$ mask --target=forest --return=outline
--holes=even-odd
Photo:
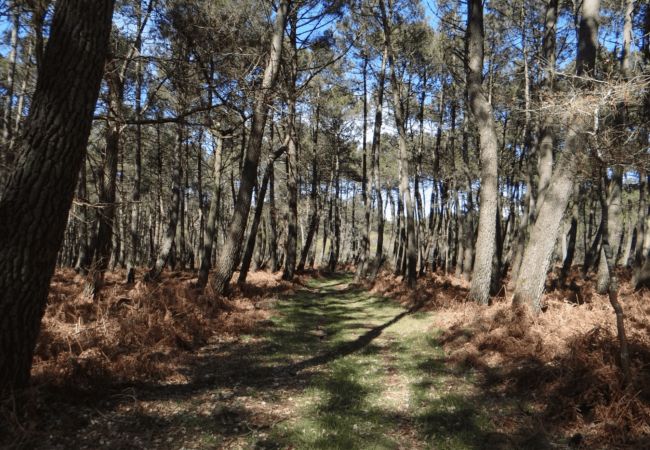
[[[0,0],[0,448],[17,449],[650,449],[650,3],[629,0]]]

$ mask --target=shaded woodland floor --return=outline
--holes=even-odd
[[[105,290],[105,297],[95,304],[82,298],[82,285],[72,272],[60,272],[55,279],[34,369],[34,388],[27,396],[27,409],[18,412],[9,404],[2,406],[3,422],[11,430],[1,442],[7,447],[36,449],[105,448],[157,448],[334,449],[401,448],[465,449],[648,448],[647,379],[650,352],[637,332],[647,333],[644,310],[633,309],[630,319],[635,375],[634,388],[625,390],[617,386],[616,351],[609,323],[614,318],[596,296],[579,305],[551,298],[546,318],[534,322],[509,311],[504,302],[486,310],[465,303],[466,291],[462,281],[433,275],[421,280],[419,291],[406,292],[396,278],[385,275],[372,290],[352,283],[351,275],[305,276],[295,284],[279,282],[274,275],[256,272],[243,290],[235,289],[228,303],[216,304],[193,290],[191,275],[173,273],[160,284],[125,287],[115,277]],[[647,305],[642,295],[634,301]]]

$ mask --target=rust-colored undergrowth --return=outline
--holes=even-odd
[[[374,292],[394,298],[407,306],[436,310],[436,329],[442,330],[439,338],[448,358],[460,370],[475,371],[485,397],[504,400],[496,405],[517,403],[520,414],[492,415],[501,431],[514,433],[525,425],[530,432],[543,432],[555,436],[562,435],[573,446],[587,448],[649,448],[650,438],[650,292],[633,292],[627,274],[621,273],[620,299],[624,308],[632,363],[632,381],[624,387],[619,367],[615,317],[606,295],[596,295],[592,281],[584,282],[576,272],[562,289],[553,289],[554,279],[550,276],[543,313],[534,318],[527,310],[513,308],[508,293],[494,299],[491,306],[486,307],[467,301],[468,283],[461,279],[439,274],[429,274],[419,279],[417,291],[411,291],[392,274],[383,274],[372,287]]]
[[[278,275],[261,272],[252,273],[243,287],[233,284],[230,295],[224,299],[214,295],[209,286],[203,294],[194,285],[196,280],[192,274],[177,272],[167,273],[159,283],[122,284],[121,274],[111,273],[107,275],[107,282],[99,297],[93,300],[84,295],[84,279],[70,270],[57,271],[52,281],[49,300],[35,354],[32,374],[35,384],[70,384],[86,386],[101,385],[102,381],[119,382],[151,380],[182,381],[173,379],[180,376],[177,369],[185,354],[204,345],[215,335],[238,335],[248,333],[261,321],[268,319],[270,313],[265,302],[278,293],[291,293],[294,284],[281,281]]]

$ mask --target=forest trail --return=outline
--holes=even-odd
[[[490,432],[488,414],[477,397],[471,372],[454,372],[448,368],[431,326],[432,313],[407,310],[389,299],[375,296],[352,284],[352,277],[347,274],[309,280],[295,292],[267,301],[272,316],[252,334],[217,338],[196,353],[189,353],[183,366],[176,369],[178,381],[113,386],[86,402],[80,397],[76,405],[66,404],[56,420],[50,422],[46,433],[54,433],[29,448],[283,449],[419,449],[507,448]]]

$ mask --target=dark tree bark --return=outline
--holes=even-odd
[[[217,294],[226,293],[240,253],[251,204],[253,189],[256,183],[258,165],[261,151],[263,135],[269,107],[269,100],[276,82],[281,60],[283,37],[290,0],[281,0],[276,15],[269,59],[265,69],[260,89],[255,104],[250,136],[245,156],[245,160],[241,175],[240,187],[237,193],[233,215],[223,248],[219,251],[219,257],[215,273],[212,282],[212,286]]]
[[[498,165],[497,138],[492,108],[483,90],[484,33],[482,0],[469,0],[466,37],[466,76],[468,101],[471,112],[479,132],[480,148],[481,176],[480,203],[478,231],[476,242],[476,253],[472,276],[470,291],[470,297],[478,303],[487,304],[489,299],[491,281],[496,242],[496,226],[498,183]]]
[[[18,158],[15,170],[7,181],[0,202],[0,389],[3,393],[26,386],[29,379],[32,357],[46,303],[49,283],[55,267],[57,253],[61,244],[80,168],[83,161],[106,58],[113,8],[113,0],[59,0],[56,5],[49,38],[22,138],[18,143]]]

